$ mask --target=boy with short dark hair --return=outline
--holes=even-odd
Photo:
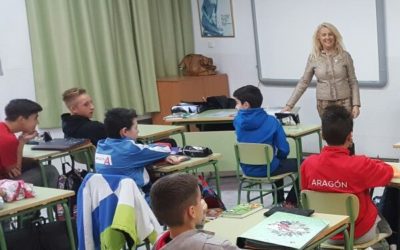
[[[391,233],[390,229],[385,220],[378,215],[376,206],[372,202],[369,192],[370,188],[387,185],[393,177],[400,177],[400,172],[395,168],[381,161],[371,159],[365,156],[350,155],[348,148],[352,143],[353,120],[351,114],[342,106],[333,105],[326,108],[322,116],[322,136],[329,145],[323,148],[320,154],[308,157],[301,165],[301,185],[303,189],[325,192],[350,193],[354,194],[358,197],[360,206],[358,218],[355,223],[355,243],[360,244],[372,240],[380,231],[385,230],[389,233]],[[343,244],[343,233],[334,237],[331,243],[336,244]]]
[[[95,158],[95,168],[98,173],[123,175],[128,176],[135,180],[136,183],[147,195],[151,185],[148,172],[145,167],[159,160],[165,159],[170,163],[175,164],[179,163],[175,156],[169,156],[170,152],[170,148],[156,145],[146,145],[135,143],[139,133],[138,129],[137,116],[135,109],[115,108],[106,112],[104,123],[108,137],[99,141],[97,146]]]
[[[85,89],[79,88],[72,88],[65,91],[62,96],[64,102],[68,109],[69,109],[70,113],[65,113],[61,115],[62,123],[62,129],[64,133],[65,137],[78,138],[88,138],[95,147],[98,141],[106,138],[106,133],[104,125],[100,122],[91,120],[94,110],[94,105],[91,97],[87,93]]]
[[[274,151],[274,156],[270,165],[270,170],[271,176],[279,175],[284,173],[293,172],[298,172],[297,163],[294,159],[290,160],[286,159],[290,150],[283,127],[275,117],[267,114],[265,110],[261,106],[263,101],[263,97],[259,88],[251,85],[247,85],[236,90],[233,94],[234,99],[236,100],[238,112],[233,123],[235,129],[238,143],[262,143],[271,145]],[[242,171],[248,176],[257,177],[267,177],[267,168],[256,167],[253,165],[241,164]],[[290,191],[284,204],[286,206],[291,206],[297,204],[296,194],[293,187]],[[278,203],[284,202],[284,192],[281,188],[277,194]],[[275,182],[278,188],[283,185],[283,179]]]
[[[198,184],[197,178],[189,174],[178,174],[166,175],[155,182],[151,189],[151,205],[154,213],[159,221],[168,226],[169,230],[162,234],[157,241],[153,249],[158,250],[184,250],[189,249],[194,250],[229,249],[239,249],[226,240],[221,240],[217,238],[211,232],[195,229],[202,226],[204,222],[207,206],[205,202],[201,197],[201,193]]]
[[[0,179],[6,178],[11,179],[20,179],[38,186],[42,186],[43,182],[41,176],[40,168],[37,162],[29,161],[23,158],[23,148],[26,143],[37,136],[36,127],[38,123],[38,114],[43,108],[37,103],[27,99],[14,99],[9,102],[5,108],[6,118],[4,122],[0,122]],[[47,180],[50,187],[55,187],[59,173],[53,165],[49,165],[45,167]],[[17,139],[14,133],[20,133]]]

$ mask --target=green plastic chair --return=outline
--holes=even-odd
[[[94,158],[95,156],[96,147],[93,145],[92,144],[89,148],[75,152],[71,152],[70,157],[71,157],[72,167],[75,167],[75,162],[82,164],[84,164],[87,166],[87,170],[91,172],[95,172],[94,164],[95,162]]]
[[[263,203],[263,197],[269,194],[273,194],[273,204],[277,204],[277,191],[293,185],[295,189],[296,197],[298,193],[295,181],[298,177],[297,173],[293,172],[283,174],[275,176],[271,176],[270,171],[270,164],[273,157],[273,150],[271,146],[272,145],[255,143],[236,143],[234,147],[237,164],[237,176],[240,181],[238,191],[238,205],[241,201],[241,191],[247,191],[247,203],[259,199],[262,205]],[[248,176],[241,172],[240,163],[244,164],[259,165],[254,167],[257,167],[267,168],[267,177],[254,177]],[[278,188],[275,183],[277,181],[285,178],[290,177],[291,181]],[[251,198],[250,195],[251,192],[259,192],[258,196]],[[271,186],[266,186],[268,184]]]
[[[347,193],[337,193],[321,192],[306,190],[301,190],[301,199],[303,207],[307,209],[313,209],[316,211],[314,212],[341,215],[345,215],[349,216],[349,227],[348,232],[346,231],[348,239],[344,246],[325,243],[321,244],[322,248],[333,249],[364,249],[369,247],[383,240],[390,235],[389,234],[381,233],[374,239],[368,242],[361,244],[354,245],[354,238],[355,222],[358,216],[359,210],[359,201],[357,196],[353,194]]]

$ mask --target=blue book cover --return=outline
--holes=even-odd
[[[321,219],[280,212],[275,212],[275,213],[250,229],[237,238],[237,246],[242,248],[259,249],[304,249],[309,242],[313,239],[323,230],[328,227],[329,223]]]

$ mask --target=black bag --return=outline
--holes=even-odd
[[[59,189],[70,190],[74,191],[76,195],[83,180],[87,173],[86,170],[79,169],[75,169],[73,164],[66,162],[62,162],[62,175],[60,175],[57,182],[57,186]],[[74,218],[76,218],[76,203],[77,195],[69,198],[69,202],[68,202],[71,215]],[[64,220],[64,210],[61,204],[57,204],[57,216],[58,220]],[[71,168],[70,172],[66,172],[66,165],[70,166]]]
[[[187,156],[194,157],[205,157],[212,154],[213,153],[211,149],[207,147],[197,146],[191,146],[187,145],[182,149],[182,153]]]
[[[64,250],[71,249],[70,245],[65,221],[55,221],[57,222],[43,223],[30,223],[21,229],[17,229],[10,231],[4,233],[7,245],[7,249],[12,250],[18,250],[22,249],[27,250]],[[76,246],[77,244],[76,220],[71,220],[75,243]]]
[[[236,105],[236,101],[232,98],[230,98],[226,96],[211,96],[206,98],[206,102],[200,107],[200,112],[207,111],[205,110],[224,109],[234,109]],[[234,130],[233,124],[230,121],[229,123],[213,124],[202,124],[196,125],[200,131],[229,131]]]

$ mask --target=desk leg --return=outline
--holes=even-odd
[[[185,137],[184,132],[180,132],[181,137],[182,141],[182,147],[186,146],[186,141]]]
[[[344,244],[345,250],[351,250],[353,249],[353,245],[351,241],[350,243],[350,239],[349,234],[347,230],[344,230],[343,232],[344,236],[344,240],[345,246]]]
[[[62,204],[64,210],[65,220],[67,228],[67,231],[71,248],[71,250],[75,250],[76,249],[74,237],[73,233],[71,220],[70,211],[66,202],[64,201]]]
[[[43,184],[44,187],[48,187],[48,183],[47,178],[45,172],[45,170],[46,164],[43,164],[43,162],[39,162],[41,175],[42,180]],[[53,212],[52,208],[50,207],[48,207],[47,210],[47,214],[50,222],[52,222],[54,221]],[[50,160],[49,163],[50,165]]]
[[[318,134],[319,142],[319,150],[321,153],[322,147],[322,139],[321,130],[320,130],[316,133]]]
[[[217,165],[217,161],[213,161],[212,164],[214,166],[214,170],[215,174],[216,182],[217,193],[220,199],[222,199],[221,195],[220,184],[220,179],[218,167]]]
[[[2,250],[6,250],[7,248],[5,237],[3,229],[2,223],[0,220],[0,249]]]
[[[44,187],[48,187],[48,184],[46,176],[45,169],[46,165],[42,163],[44,162],[40,161],[39,163],[41,176],[43,184]]]

